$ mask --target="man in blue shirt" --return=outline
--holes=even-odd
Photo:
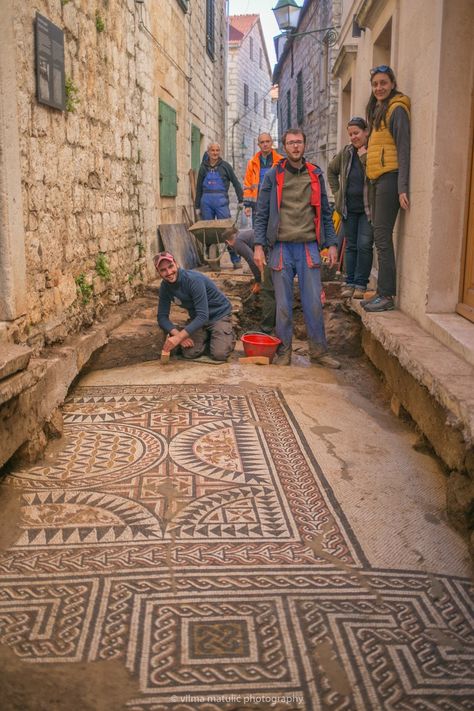
[[[210,278],[200,272],[179,268],[172,254],[164,251],[154,257],[155,268],[162,280],[160,287],[157,319],[160,327],[168,334],[163,347],[163,352],[169,352],[180,345],[183,358],[194,359],[204,354],[208,346],[210,357],[217,361],[225,361],[233,350],[235,343],[231,317],[232,306],[230,301],[216,286]],[[169,318],[172,302],[188,311],[189,319],[184,328],[177,327]]]

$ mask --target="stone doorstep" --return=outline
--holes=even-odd
[[[461,431],[467,448],[474,446],[474,367],[426,332],[410,317],[399,311],[368,314],[359,303],[353,301],[351,307],[361,318],[363,326],[381,345],[389,355],[394,356],[400,364],[417,382],[426,387],[429,393],[449,414],[446,424]]]
[[[33,353],[32,349],[26,346],[7,343],[2,343],[0,346],[0,381],[26,369]]]

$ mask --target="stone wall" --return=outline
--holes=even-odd
[[[332,79],[331,70],[335,57],[335,48],[332,34],[324,32],[295,38],[292,42],[292,46],[281,59],[277,71],[279,90],[278,112],[280,137],[288,127],[300,127],[306,134],[307,138],[305,155],[310,160],[318,164],[325,173],[328,163],[336,152],[337,134],[338,82]],[[306,1],[297,32],[302,33],[323,28],[338,27],[340,22],[341,4],[340,0],[326,0],[310,2]],[[303,119],[298,121],[297,108],[297,89],[298,75],[301,71],[303,91]],[[288,91],[290,91],[290,120],[288,123]]]
[[[0,238],[1,271],[9,276],[22,270],[25,280],[26,302],[12,314],[0,308],[0,340],[26,342],[37,347],[63,339],[67,334],[90,324],[112,305],[130,299],[154,274],[151,257],[156,250],[157,225],[184,221],[183,206],[190,212],[191,122],[200,127],[204,137],[224,137],[226,24],[224,0],[215,3],[216,50],[214,62],[206,53],[205,4],[191,3],[187,14],[177,0],[155,3],[136,4],[133,0],[27,0],[10,9],[2,8],[2,21],[12,28],[8,50],[16,67],[16,87],[12,76],[2,77],[2,88],[8,83],[11,98],[0,100],[0,122],[6,123],[5,110],[16,103],[17,111],[8,124],[18,122],[18,148],[10,160],[11,171],[2,161],[0,182],[19,165],[18,189],[11,202],[22,206],[24,237],[10,226],[15,238],[24,241],[24,264],[12,264],[6,228],[1,221]],[[66,77],[76,102],[63,112],[38,103],[35,95],[34,22],[36,10],[64,30]],[[158,102],[161,98],[177,110],[178,195],[174,198],[159,198]],[[9,211],[0,191],[1,217]],[[2,287],[2,302],[8,303],[8,285]]]
[[[248,160],[259,150],[257,140],[259,133],[267,131],[276,136],[276,118],[270,92],[272,86],[270,69],[264,47],[264,40],[258,20],[239,45],[232,43],[229,48],[228,91],[228,100],[229,104],[227,138],[227,159],[233,166],[239,180],[243,182]],[[244,83],[248,84],[248,106],[244,106]],[[229,194],[234,208],[236,203],[232,187]],[[253,42],[253,59],[250,55],[250,42],[251,38]],[[254,98],[257,93],[257,105],[255,109]],[[260,67],[260,51],[262,51],[262,64]]]

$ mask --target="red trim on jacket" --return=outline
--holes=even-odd
[[[314,219],[316,239],[319,245],[320,241],[321,217],[321,188],[318,175],[316,174],[317,166],[308,162],[304,162],[309,174],[311,186],[311,196],[310,203],[315,209],[315,215]],[[284,177],[287,160],[285,159],[278,164],[276,172],[277,200],[278,210],[280,211],[284,181]]]

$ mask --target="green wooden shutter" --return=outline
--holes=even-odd
[[[200,155],[201,133],[199,128],[192,124],[191,127],[191,167],[196,172],[196,177],[199,169],[201,160]]]
[[[177,172],[177,132],[176,111],[164,102],[159,99],[159,149],[160,171],[160,195],[173,197],[177,195],[177,183],[178,179]]]
[[[210,58],[214,60],[215,56],[215,11],[214,0],[206,0],[206,46],[207,52]]]

